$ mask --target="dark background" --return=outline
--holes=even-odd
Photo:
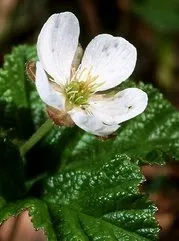
[[[51,14],[66,11],[72,11],[79,19],[81,30],[80,41],[84,49],[89,41],[96,35],[100,33],[109,33],[118,36],[123,36],[137,47],[138,55],[137,66],[132,76],[135,81],[143,81],[147,83],[151,83],[155,86],[179,109],[179,11],[179,0],[62,0],[0,0],[0,65],[3,65],[4,55],[10,52],[13,46],[26,43],[35,44],[39,32],[43,24]],[[168,240],[175,241],[179,241],[179,167],[175,162],[172,166],[154,167],[146,166],[141,169],[147,178],[145,186],[150,193],[150,197],[156,204],[159,209],[156,216],[162,228],[160,239],[162,241]],[[42,239],[33,239],[37,241]],[[14,240],[20,241],[19,238]]]

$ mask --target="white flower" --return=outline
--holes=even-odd
[[[98,136],[106,136],[114,132],[120,127],[119,124],[138,115],[144,111],[147,105],[148,98],[146,93],[139,89],[135,88],[129,88],[109,96],[103,92],[116,86],[127,79],[133,72],[136,62],[137,55],[135,47],[123,38],[119,37],[114,37],[108,34],[101,34],[95,37],[88,45],[85,51],[80,64],[77,63],[78,51],[79,23],[75,15],[69,12],[63,12],[65,13],[55,14],[50,17],[44,25],[39,35],[37,45],[37,49],[39,60],[36,64],[36,84],[37,90],[41,98],[47,105],[64,112],[68,113],[75,124],[86,131]]]

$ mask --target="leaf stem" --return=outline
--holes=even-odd
[[[53,122],[49,119],[48,119],[30,138],[30,139],[25,142],[20,148],[20,153],[23,158],[27,152],[39,141],[48,133],[53,126]]]

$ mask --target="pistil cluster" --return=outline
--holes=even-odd
[[[82,71],[81,74],[75,73],[73,75],[70,81],[68,82],[67,83],[64,88],[64,94],[66,97],[66,106],[69,110],[70,109],[76,106],[84,107],[88,105],[88,101],[91,95],[93,95],[96,91],[96,90],[99,85],[96,84],[96,81],[97,77],[91,76],[91,70],[87,73],[84,72],[86,71]]]
[[[82,105],[86,105],[88,101],[89,97],[92,92],[92,91],[89,87],[86,82],[82,81],[79,82],[75,81],[71,81],[70,83],[65,86],[65,93],[66,99],[70,105],[80,106]]]

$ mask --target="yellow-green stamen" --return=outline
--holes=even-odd
[[[72,78],[65,87],[64,90],[64,94],[66,97],[66,107],[69,109],[74,107],[75,106],[81,106],[79,107],[85,106],[88,104],[88,100],[90,97],[96,90],[98,86],[95,81],[96,81],[97,77],[92,77],[90,72],[89,70],[86,74],[85,71],[85,70],[81,72],[81,74],[77,77],[76,73],[73,74]]]
[[[66,85],[65,90],[66,99],[69,103],[69,104],[78,106],[87,104],[89,98],[91,93],[93,93],[93,90],[90,88],[89,87],[87,83],[83,81],[71,81],[70,83]]]

